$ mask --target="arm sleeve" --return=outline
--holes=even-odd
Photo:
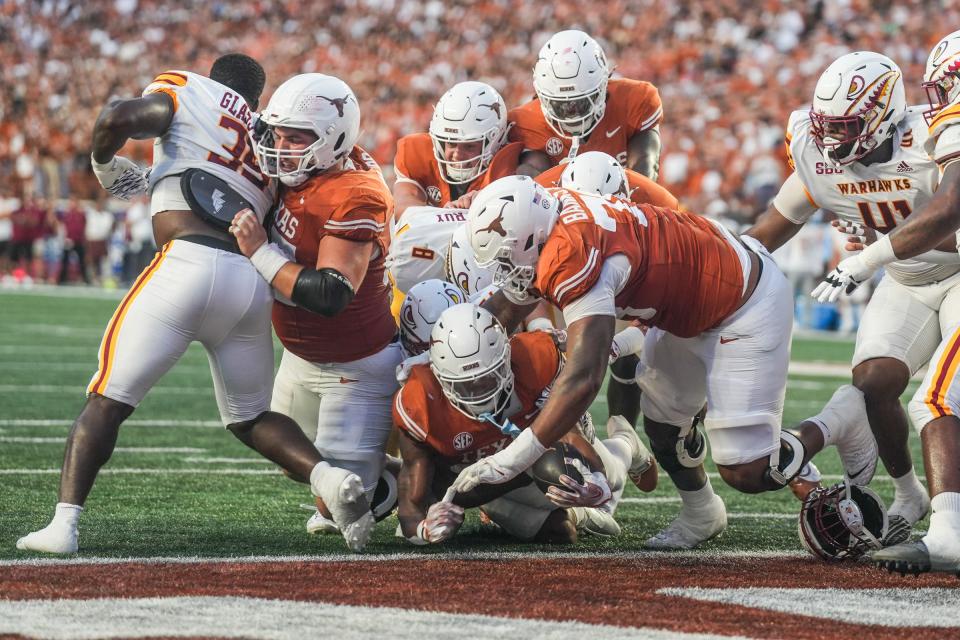
[[[580,319],[595,315],[616,316],[615,296],[622,290],[629,278],[631,269],[629,261],[623,254],[616,254],[605,261],[601,270],[600,276],[589,291],[566,305],[563,309],[563,317],[567,326]]]
[[[806,189],[795,171],[787,179],[774,199],[772,204],[783,217],[795,224],[803,225],[819,208]]]

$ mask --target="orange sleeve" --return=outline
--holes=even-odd
[[[531,376],[529,387],[542,389],[550,386],[560,372],[561,364],[561,355],[552,334],[544,331],[518,333],[511,340],[511,363],[515,371]]]
[[[536,177],[535,180],[538,184],[547,188],[553,188],[560,187],[560,181],[565,165],[557,165],[545,171]]]
[[[328,234],[350,240],[363,242],[376,240],[384,231],[386,221],[392,210],[392,198],[383,183],[368,173],[364,178],[349,185],[345,185],[330,195],[331,200],[336,203],[335,208],[330,217],[324,222],[323,231]]]
[[[581,229],[596,228],[592,220],[585,224],[574,223],[570,225],[564,224],[561,218],[541,253],[537,268],[537,288],[547,300],[562,310],[568,304],[582,296],[593,287],[599,277],[602,267],[602,259],[599,249],[581,232],[573,229],[577,226]]]
[[[179,90],[187,84],[188,78],[184,73],[173,71],[167,71],[158,75],[144,90],[141,95],[144,96],[155,93],[164,93],[170,96],[173,102],[175,112],[179,105],[178,94]]]
[[[432,152],[432,144],[428,134],[411,134],[398,140],[397,151],[394,162],[394,168],[398,178],[405,181],[412,182],[423,188],[425,183],[425,166],[433,159]]]
[[[418,370],[428,365],[418,365],[411,370],[410,376],[404,386],[395,394],[392,408],[393,420],[395,426],[409,435],[416,440],[422,442],[426,441],[428,432],[427,411],[426,399],[423,387],[419,377],[423,373]]]
[[[676,210],[680,208],[678,200],[667,189],[639,173],[628,169],[626,170],[630,191],[630,200],[637,204],[646,204]]]
[[[655,86],[647,82],[628,80],[625,89],[624,104],[626,105],[625,124],[633,129],[635,133],[643,131],[659,124],[662,120],[663,113],[661,99]]]

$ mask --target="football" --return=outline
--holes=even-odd
[[[581,461],[585,467],[589,467],[580,452],[574,447],[566,443],[558,443],[547,451],[531,468],[530,472],[536,485],[545,493],[550,486],[565,488],[559,481],[560,475],[565,474],[571,477],[578,482],[583,483],[583,476],[577,467],[566,460],[571,459],[576,459]]]

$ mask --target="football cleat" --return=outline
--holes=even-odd
[[[361,551],[367,543],[376,523],[359,476],[349,471],[335,467],[327,467],[320,473],[314,472],[311,476],[311,485],[316,496],[322,499],[340,530],[349,548],[353,551]]]
[[[611,416],[607,423],[607,434],[609,438],[619,437],[629,444],[632,453],[630,466],[628,470],[628,476],[637,488],[644,492],[649,493],[656,488],[658,481],[658,469],[655,458],[643,443],[630,423],[621,416]]]
[[[724,531],[727,525],[727,515],[723,501],[719,496],[715,495],[711,506],[699,513],[694,514],[682,506],[679,516],[665,529],[647,540],[644,544],[645,549],[658,550],[690,550],[719,535]]]
[[[888,517],[888,527],[887,534],[880,543],[885,547],[890,547],[898,545],[908,541],[912,530],[912,525],[906,518],[901,515],[894,515]]]
[[[914,575],[934,571],[953,573],[960,579],[960,559],[940,560],[932,556],[927,546],[922,540],[918,540],[889,547],[876,551],[869,558],[881,568],[885,568],[891,573],[895,572],[905,575],[909,574]]]
[[[834,433],[834,441],[846,475],[853,485],[866,486],[873,477],[877,464],[878,454],[877,443],[867,421],[860,417],[862,401],[852,396],[863,394],[851,385],[842,385],[834,394],[820,415],[825,423]],[[851,396],[849,401],[844,396]]]
[[[308,520],[306,524],[306,531],[310,534],[322,534],[339,533],[340,529],[334,521],[325,517],[317,510]]]
[[[812,491],[818,488],[822,488],[821,480],[822,476],[818,468],[812,462],[808,462],[794,479],[789,482],[789,487],[796,498],[802,502],[805,501]]]
[[[43,529],[33,532],[19,539],[16,544],[17,550],[32,551],[55,554],[76,554],[78,550],[78,530],[74,527],[50,524]]]
[[[613,515],[603,508],[595,508],[575,507],[573,509],[577,522],[577,531],[601,537],[615,537],[620,535],[621,531],[621,527],[616,521]]]

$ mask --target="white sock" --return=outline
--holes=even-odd
[[[926,494],[926,489],[919,480],[913,468],[911,468],[907,473],[897,478],[892,478],[892,482],[895,489],[895,499],[901,496],[908,498],[917,494]]]
[[[310,474],[310,478],[309,478],[313,495],[319,497],[320,495],[320,487],[322,487],[322,477],[331,467],[331,465],[325,461],[321,461],[315,465]]]
[[[931,502],[931,506],[934,512],[941,513],[956,513],[960,514],[960,492],[943,492],[932,498]]]
[[[707,507],[712,504],[715,494],[709,478],[707,478],[706,483],[701,489],[690,491],[677,489],[682,501],[682,509],[698,510]]]
[[[831,398],[818,414],[806,420],[812,422],[820,428],[824,439],[824,448],[836,444],[836,438],[838,434],[845,432],[848,424],[860,422],[868,422],[865,405],[862,392],[854,386],[848,384],[842,386],[836,390]]]
[[[83,510],[82,506],[65,503],[57,503],[55,510],[55,514],[50,525],[66,526],[76,530],[80,514]]]
[[[818,426],[822,434],[824,442],[824,448],[834,443],[832,442],[831,435],[831,431],[819,415],[807,419],[806,422],[810,422]]]

